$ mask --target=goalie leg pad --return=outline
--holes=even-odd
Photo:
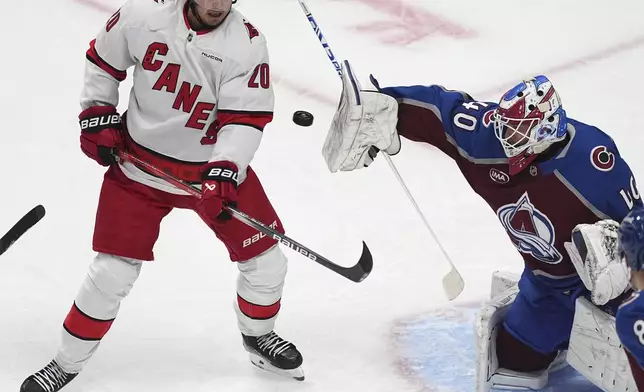
[[[566,365],[564,359],[574,312],[574,303],[572,297],[577,292],[576,288],[584,285],[578,280],[557,282],[560,287],[552,288],[539,281],[530,271],[525,271],[518,283],[488,302],[486,306],[479,314],[476,324],[477,348],[477,392],[487,392],[493,387],[520,389],[540,389],[546,386],[549,373],[557,370]],[[492,293],[513,279],[501,274],[494,274]],[[502,365],[508,366],[512,365],[512,369],[507,369]],[[497,353],[503,356],[498,358]]]
[[[569,347],[566,359],[571,366],[595,385],[607,392],[628,392],[637,391],[628,361],[615,328],[615,318],[601,310],[584,297],[576,299],[576,307]]]
[[[514,285],[518,282],[520,278],[520,274],[504,271],[494,271],[492,275],[490,295],[490,300],[498,296]]]
[[[564,279],[558,282],[544,282],[530,271],[524,271],[518,284],[520,292],[504,319],[504,326],[511,335],[535,351],[544,355],[550,354],[567,348],[574,316],[574,297],[579,294],[579,289],[585,290],[583,284],[578,278]]]
[[[497,340],[500,335],[507,334],[503,327],[503,319],[518,293],[518,286],[515,284],[492,300],[482,309],[477,318],[475,330],[477,341],[477,359],[476,392],[488,392],[492,387],[511,389],[542,389],[548,383],[548,371],[536,372],[518,372],[499,367],[497,356]]]

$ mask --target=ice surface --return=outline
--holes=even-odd
[[[497,269],[519,271],[522,263],[491,210],[471,191],[451,160],[432,147],[403,141],[403,152],[393,159],[441,241],[466,280],[465,292],[452,304],[445,299],[441,287],[442,257],[384,161],[379,159],[369,169],[350,173],[329,174],[320,152],[340,91],[340,83],[295,0],[239,0],[238,8],[268,36],[277,98],[276,114],[253,164],[291,236],[336,262],[348,265],[356,262],[364,239],[374,254],[374,272],[362,283],[354,284],[289,251],[290,265],[277,332],[296,343],[304,354],[307,379],[303,384],[261,372],[252,366],[243,350],[232,307],[237,271],[223,247],[194,214],[176,210],[164,221],[156,250],[157,260],[145,268],[113,327],[87,368],[65,391],[128,392],[140,391],[319,392],[467,391],[445,388],[444,380],[404,371],[405,351],[398,348],[400,320],[422,319],[441,309],[481,300],[487,295],[491,273]],[[121,3],[117,0],[8,1],[0,15],[0,102],[2,197],[0,231],[8,228],[35,204],[43,203],[48,215],[0,259],[0,391],[16,391],[24,378],[48,362],[56,351],[61,325],[92,258],[91,241],[96,204],[104,170],[79,152],[77,115],[87,44]],[[383,84],[439,84],[466,91],[481,100],[496,100],[503,90],[522,77],[546,71],[558,88],[570,116],[596,125],[612,135],[638,178],[644,171],[641,92],[644,85],[644,29],[640,21],[644,5],[639,1],[601,2],[544,0],[531,3],[502,0],[492,2],[431,0],[312,0],[308,3],[337,57],[350,60],[363,79],[373,72]],[[446,342],[425,342],[420,335],[408,335],[411,346],[432,345],[438,358],[460,352],[465,361],[471,349]],[[294,110],[312,111],[316,118],[312,128],[299,128],[290,121]],[[123,83],[121,111],[126,103],[130,80]],[[464,374],[450,373],[455,379],[469,377],[473,367]],[[470,330],[465,316],[458,327]]]

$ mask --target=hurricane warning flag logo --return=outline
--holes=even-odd
[[[508,204],[501,207],[497,210],[497,214],[506,231],[517,248],[521,253],[528,254],[540,261],[549,264],[559,264],[562,260],[562,256],[554,246],[555,240],[555,230],[553,225],[546,215],[540,212],[531,202],[526,191],[521,197],[517,203]]]

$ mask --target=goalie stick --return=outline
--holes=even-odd
[[[0,238],[0,255],[6,252],[11,246],[15,242],[32,227],[42,219],[45,215],[45,208],[41,205],[37,205],[20,219],[5,235]]]
[[[224,205],[224,209],[231,214],[233,218],[277,240],[283,245],[350,280],[356,282],[362,282],[370,273],[373,266],[372,256],[369,249],[364,241],[361,255],[358,263],[351,267],[343,267],[331,261],[285,235],[280,233],[268,226],[233,207]],[[201,191],[187,183],[136,157],[126,152],[118,151],[113,154],[123,160],[131,163],[171,183],[180,189],[198,198],[202,197]]]
[[[464,289],[464,281],[460,273],[455,266],[419,207],[405,183],[396,167],[387,153],[383,152],[384,157],[413,206],[429,232],[435,241],[450,267],[450,271],[443,277],[442,282],[444,291],[447,297],[450,301],[456,298]],[[326,53],[329,59],[339,76],[342,77],[342,69],[337,59],[332,51],[317,22],[306,4],[305,0],[298,0],[301,7]]]

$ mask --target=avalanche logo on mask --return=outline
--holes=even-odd
[[[497,214],[500,220],[517,249],[521,252],[529,255],[542,262],[549,264],[559,264],[562,260],[562,256],[554,246],[555,240],[555,230],[553,225],[546,215],[540,212],[531,202],[526,191],[521,197],[517,203],[508,204],[499,208]]]

